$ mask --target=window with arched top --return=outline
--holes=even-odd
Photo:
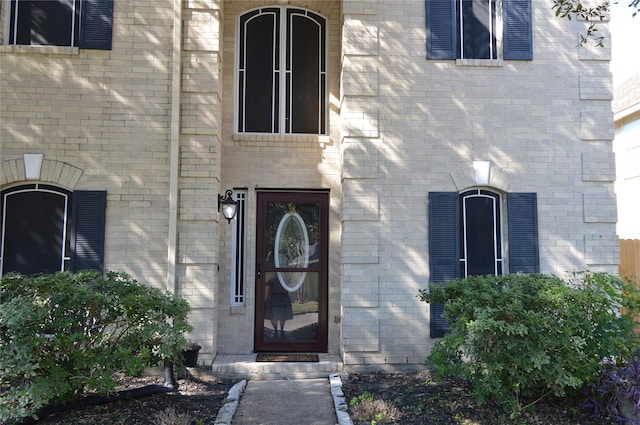
[[[490,191],[477,189],[466,191],[459,195],[460,203],[460,227],[461,231],[460,240],[460,276],[465,277],[475,275],[501,275],[503,271],[503,259],[502,240],[503,236],[501,210],[501,198],[499,194]]]
[[[428,197],[429,229],[429,263],[430,271],[429,282],[438,286],[449,281],[473,275],[499,274],[521,272],[540,272],[538,236],[537,193],[516,193],[510,192],[503,195],[484,189],[473,189],[462,192],[430,192]],[[432,337],[443,337],[449,329],[446,321],[442,316],[444,305],[435,304],[430,307],[430,331]]]
[[[11,272],[17,272],[23,274],[52,273],[60,271],[103,270],[106,197],[106,192],[81,190],[72,192],[55,186],[37,183],[14,187],[1,192],[0,201],[0,275]]]
[[[327,134],[327,23],[324,17],[305,9],[290,7],[266,7],[249,11],[239,16],[237,34],[237,58],[236,89],[237,97],[236,128],[239,133],[301,134]]]

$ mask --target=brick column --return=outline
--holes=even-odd
[[[183,5],[183,44],[181,86],[179,163],[178,187],[177,256],[176,274],[179,294],[189,301],[192,307],[190,321],[197,330],[192,336],[202,345],[200,362],[209,362],[215,357],[217,341],[215,321],[217,304],[218,232],[217,196],[220,191],[221,107],[221,19],[222,9],[220,1],[212,0],[206,1],[184,0]]]
[[[342,353],[345,364],[363,364],[375,362],[380,350],[380,330],[379,307],[380,283],[377,278],[380,274],[378,270],[380,250],[378,237],[380,222],[378,191],[379,156],[378,87],[378,1],[343,1],[344,24],[343,31],[342,106],[341,110],[342,128],[341,138],[343,155],[343,170],[341,272],[343,318],[342,323]]]
[[[604,269],[616,274],[619,261],[619,239],[616,234],[617,210],[614,188],[615,177],[615,159],[613,151],[614,126],[611,105],[613,97],[613,84],[610,70],[611,48],[607,47],[588,46],[580,49],[579,56],[581,69],[579,77],[580,109],[580,121],[579,134],[582,141],[582,181],[585,186],[583,197],[583,219],[587,227],[584,243],[585,266],[589,269]],[[599,31],[610,41],[607,22],[599,24]]]

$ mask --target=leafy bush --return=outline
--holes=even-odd
[[[586,398],[584,406],[593,410],[596,416],[612,418],[622,424],[640,425],[640,352],[637,352],[630,360],[620,364],[613,363],[606,366],[595,381],[585,386]]]
[[[564,396],[582,387],[584,382],[593,378],[603,366],[602,359],[626,357],[638,348],[639,342],[633,331],[633,315],[639,311],[637,291],[625,284],[618,277],[605,273],[580,272],[575,274],[566,282],[555,276],[540,274],[513,274],[501,276],[475,276],[461,279],[420,291],[419,297],[425,302],[445,304],[445,316],[451,327],[451,332],[435,345],[428,359],[437,366],[436,377],[452,376],[472,381],[477,402],[482,403],[489,399],[495,400],[515,416],[527,403],[532,404],[548,396]]]
[[[134,376],[142,373],[146,366],[171,357],[187,344],[184,333],[192,329],[186,319],[190,306],[185,300],[137,282],[126,274],[110,272],[104,277],[94,272],[85,272],[74,275],[62,272],[50,275],[26,276],[11,274],[3,276],[0,283],[0,420],[32,415],[40,408],[48,404],[59,404],[80,396],[86,388],[104,394],[115,387],[114,372],[120,372]]]

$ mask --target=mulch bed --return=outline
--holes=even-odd
[[[234,381],[211,378],[201,380],[191,379],[177,379],[178,390],[173,392],[154,394],[143,398],[132,400],[122,400],[100,405],[68,410],[38,420],[35,424],[58,425],[158,425],[163,423],[158,419],[158,415],[169,410],[178,415],[188,415],[192,421],[188,424],[213,425],[219,410],[223,405],[230,388],[234,385]],[[159,377],[126,378],[121,380],[116,390],[120,391],[157,384],[162,384],[164,379]]]
[[[594,418],[578,406],[568,404],[566,400],[551,399],[540,402],[535,408],[523,414],[520,418],[512,419],[494,404],[479,406],[472,395],[472,390],[468,383],[452,380],[441,383],[435,383],[427,370],[414,373],[374,373],[350,374],[349,379],[343,382],[343,390],[347,399],[347,403],[367,392],[371,393],[374,399],[382,399],[396,408],[400,416],[395,421],[387,422],[376,420],[376,425],[390,424],[415,425],[504,425],[508,424],[529,425],[611,425],[613,421]],[[350,412],[351,417],[355,425],[363,425],[372,423],[357,418]]]
[[[510,419],[498,406],[490,404],[478,406],[467,383],[452,380],[441,383],[435,383],[429,372],[425,370],[411,373],[352,373],[343,383],[343,389],[348,403],[368,391],[374,398],[386,401],[386,405],[393,406],[399,415],[393,422],[376,421],[376,425],[394,424],[409,425],[501,425],[509,424],[528,425],[611,425],[613,421],[593,418],[578,406],[568,404],[565,400],[546,400],[516,420]],[[156,394],[136,400],[123,400],[101,405],[68,410],[40,420],[36,424],[59,425],[162,425],[157,415],[171,408],[176,414],[190,415],[189,425],[213,425],[219,409],[223,406],[229,390],[236,382],[212,377],[205,380],[178,379],[178,392]],[[163,377],[125,378],[119,384],[117,391],[163,383]],[[360,420],[350,412],[354,425],[369,425],[371,420]]]

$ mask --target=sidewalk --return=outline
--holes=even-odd
[[[230,391],[231,402],[223,407],[217,419],[215,424],[251,425],[353,425],[347,413],[342,390],[340,376],[333,375],[329,378],[299,379],[260,380],[243,381]]]

